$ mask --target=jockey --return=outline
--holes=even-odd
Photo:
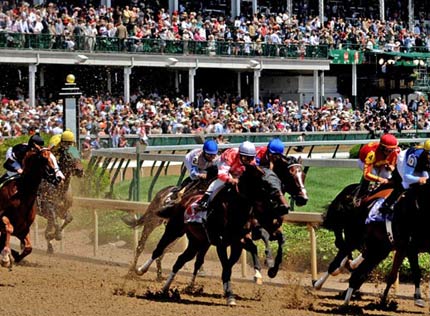
[[[257,147],[256,150],[256,161],[257,165],[271,169],[273,169],[273,163],[283,155],[285,148],[284,143],[278,138],[274,138],[269,142],[267,146]],[[279,202],[280,208],[277,208],[281,215],[289,213],[290,208],[286,200],[283,191],[282,193],[282,188],[279,188],[279,192],[275,195],[279,198]],[[275,183],[277,183],[276,179],[275,181],[271,181],[272,185],[276,187]],[[267,180],[270,181],[270,179]]]
[[[240,144],[239,148],[230,148],[223,152],[218,163],[218,178],[210,184],[204,195],[198,203],[198,206],[201,211],[206,211],[209,203],[213,198],[223,187],[226,183],[230,183],[234,185],[238,184],[240,175],[245,171],[245,165],[256,165],[255,157],[256,155],[256,148],[254,144],[248,141],[246,141]]]
[[[22,162],[25,156],[28,151],[34,148],[40,148],[44,146],[44,141],[39,134],[35,134],[31,136],[27,144],[18,144],[14,146],[9,148],[6,153],[6,160],[3,166],[7,171],[4,177],[8,177],[12,176],[16,174],[22,174],[23,171],[22,166]]]
[[[391,173],[395,168],[397,160],[397,157],[400,151],[396,137],[390,134],[385,134],[380,138],[380,142],[372,142],[363,146],[360,150],[358,164],[363,173],[358,192],[356,196],[359,199],[367,193],[370,182],[374,182],[382,184],[388,183],[391,177]]]
[[[393,175],[394,182],[395,186],[391,194],[386,199],[379,209],[380,212],[385,214],[392,213],[396,203],[405,190],[409,189],[412,184],[424,185],[429,177],[430,165],[430,140],[426,140],[423,146],[419,147],[412,147],[402,151],[399,153],[397,161],[397,171]]]
[[[257,164],[264,167],[270,168],[270,165],[281,155],[283,155],[285,148],[284,143],[278,138],[274,138],[269,142],[267,146],[257,147],[256,160]]]
[[[177,197],[177,193],[184,189],[187,185],[193,181],[198,181],[207,179],[208,173],[217,172],[217,164],[219,160],[218,149],[218,145],[215,140],[210,139],[205,141],[202,148],[195,149],[191,151],[185,156],[184,160],[184,164],[186,168],[189,173],[189,177],[184,180],[178,188],[174,189],[171,195],[166,202],[174,201]]]
[[[60,157],[62,152],[67,154],[75,159],[80,159],[80,154],[75,145],[76,141],[75,136],[70,129],[66,129],[62,134],[57,134],[51,137],[50,142],[49,140],[49,145],[54,153],[58,158]]]

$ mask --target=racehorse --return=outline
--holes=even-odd
[[[8,179],[1,185],[0,192],[0,246],[2,257],[2,265],[11,267],[11,254],[15,262],[19,262],[25,257],[31,253],[32,247],[29,235],[30,227],[34,221],[37,208],[35,203],[38,189],[42,179],[47,179],[54,183],[59,183],[63,177],[58,168],[56,160],[49,149],[36,147],[28,151],[23,160],[23,171],[21,175],[15,175]],[[17,237],[21,241],[22,253],[10,249],[10,238],[12,235]]]
[[[335,244],[338,249],[337,254],[330,264],[327,272],[318,280],[314,282],[314,288],[319,290],[330,275],[337,275],[341,270],[352,258],[352,251],[361,249],[364,243],[365,227],[365,220],[368,215],[370,206],[378,199],[386,197],[393,189],[389,186],[380,186],[375,190],[357,206],[353,203],[353,198],[360,184],[351,184],[344,188],[335,198],[328,207],[324,217],[323,227],[333,231],[335,235]]]
[[[278,192],[276,186],[273,186],[271,174],[274,174],[272,170],[253,166],[246,166],[246,170],[240,177],[237,187],[226,185],[213,199],[209,205],[207,219],[200,222],[189,222],[183,225],[188,239],[188,245],[184,252],[178,257],[173,267],[172,271],[163,287],[162,291],[167,293],[175,276],[185,263],[191,260],[197,255],[197,259],[194,268],[192,284],[211,244],[215,246],[222,266],[222,278],[224,293],[228,305],[236,305],[236,303],[231,284],[232,267],[239,259],[244,245],[243,240],[249,229],[248,223],[252,215],[253,206],[258,205],[270,206],[273,198],[272,193]],[[186,202],[189,206],[198,198],[194,196]],[[266,213],[277,212],[274,208],[264,208]],[[170,234],[166,227],[165,235]],[[230,254],[226,251],[229,246]],[[281,183],[276,176],[277,182]]]
[[[265,246],[266,261],[268,266],[268,276],[273,279],[277,274],[279,267],[282,262],[283,252],[283,247],[285,240],[282,229],[282,225],[286,214],[279,214],[275,212],[267,214],[263,207],[271,207],[259,205],[254,207],[254,216],[251,221],[252,233],[251,235],[253,240],[257,240],[262,239]],[[305,181],[305,172],[304,174],[301,158],[289,156],[278,155],[271,168],[275,173],[270,176],[276,176],[280,179],[281,186],[280,190],[283,194],[288,193],[291,197],[297,206],[305,206],[308,200],[307,192],[304,185]],[[261,268],[256,247],[253,243],[246,240],[245,249],[250,252],[254,265],[255,272],[254,279],[258,284],[262,284],[261,272]],[[269,241],[277,241],[278,246],[276,258],[274,260],[270,246]]]
[[[428,224],[430,219],[430,215],[428,211],[430,204],[428,197],[430,186],[429,182],[421,186],[417,185],[406,192],[404,197],[395,205],[392,221],[392,234],[387,234],[386,224],[383,222],[373,222],[367,225],[365,244],[363,251],[363,256],[364,260],[352,273],[349,282],[349,287],[346,294],[344,304],[349,304],[352,293],[362,285],[369,274],[377,264],[387,257],[391,250],[396,250],[392,268],[387,278],[387,285],[385,289],[381,300],[381,304],[385,304],[390,288],[397,278],[397,273],[404,258],[408,256],[411,264],[412,272],[414,276],[415,292],[414,296],[416,305],[423,307],[423,303],[419,286],[421,275],[417,257],[419,252],[425,252],[430,253],[430,238],[428,232]],[[421,304],[416,302],[421,300]]]
[[[170,204],[165,202],[172,194],[174,190],[178,190],[176,186],[169,186],[160,190],[148,206],[146,211],[137,221],[133,226],[135,227],[143,225],[143,229],[135,253],[134,259],[130,268],[131,273],[135,271],[139,257],[143,251],[147,240],[152,232],[159,226],[164,223],[169,226],[168,222],[172,222],[179,221],[182,226],[183,224],[183,217],[185,209],[180,207],[174,207],[175,212],[171,212],[167,223],[166,219],[157,215],[161,209],[162,213],[164,208],[172,209],[172,205],[179,206],[183,204]],[[193,181],[188,183],[178,194],[180,199],[186,200],[191,196],[204,193],[207,188],[216,175],[209,173],[207,180]],[[157,272],[157,279],[161,281],[162,273],[161,261],[164,250],[172,242],[183,235],[182,229],[180,229],[181,233],[179,236],[170,242],[164,247],[162,252],[156,256]],[[144,273],[137,273],[140,275]]]
[[[157,278],[161,280],[161,261],[162,255],[168,246],[185,234],[184,227],[184,217],[185,208],[183,203],[174,208],[161,210],[162,218],[158,216],[160,207],[164,204],[164,201],[174,187],[168,187],[158,192],[143,216],[139,219],[138,224],[144,225],[141,236],[130,271],[134,271],[139,275],[146,273],[153,262],[156,261],[157,265]],[[305,177],[300,158],[280,156],[275,161],[272,168],[281,181],[281,186],[279,189],[290,194],[298,206],[306,205],[308,199],[307,193],[304,185]],[[269,221],[264,221],[262,226],[259,222],[258,213],[253,220],[253,231],[252,235],[254,240],[261,236],[265,244],[268,261],[272,258],[269,240],[278,240],[278,250],[276,259],[273,263],[269,263],[270,275],[275,276],[282,259],[282,246],[284,240],[280,226],[282,219],[278,214],[273,214],[274,218]],[[149,259],[140,267],[136,268],[139,257],[143,250],[146,241],[151,232],[164,221],[166,221],[166,230],[172,231],[176,231],[176,234],[171,234],[163,235]],[[245,249],[251,252],[255,270],[254,277],[257,283],[261,283],[261,266],[258,258],[257,247],[252,242],[252,240],[246,239]],[[183,200],[198,193],[199,190],[189,188]],[[202,194],[209,183],[203,183],[200,188],[204,188],[201,192]]]
[[[59,166],[63,173],[65,178],[66,179],[57,186],[46,180],[42,180],[39,190],[37,201],[38,207],[38,214],[47,219],[47,226],[45,232],[45,238],[47,242],[47,253],[53,253],[54,249],[52,244],[52,240],[62,240],[62,232],[67,225],[73,220],[73,217],[69,210],[71,208],[73,199],[70,184],[72,176],[82,177],[84,174],[83,166],[80,158],[79,153],[75,147],[71,147],[67,150],[59,150],[59,156],[58,160]]]

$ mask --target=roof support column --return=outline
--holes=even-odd
[[[241,1],[239,0],[231,0],[231,15],[234,19],[236,16],[240,16],[240,5]]]
[[[414,20],[414,4],[413,0],[408,0],[408,28],[410,32],[413,32],[414,28],[415,21]]]
[[[385,22],[385,0],[379,0],[379,4],[380,20],[383,22]]]
[[[126,104],[130,102],[130,76],[132,71],[132,67],[124,67],[124,104]]]
[[[323,27],[325,23],[324,22],[324,0],[319,0],[319,18],[321,25],[321,27]]]
[[[110,94],[112,91],[112,74],[110,69],[108,68],[106,72],[107,78],[107,90]]]
[[[257,13],[257,0],[252,0],[252,13],[255,14]]]
[[[189,93],[188,92],[189,96],[188,95],[190,102],[194,102],[195,98],[195,95],[194,78],[196,74],[196,69],[194,68],[190,68],[188,72],[189,81],[189,85],[188,89]]]
[[[287,0],[287,10],[290,17],[292,17],[293,13],[293,7],[292,0]]]
[[[169,8],[168,9],[170,14],[174,12],[174,11],[178,11],[179,6],[178,4],[178,0],[169,0],[168,3]]]
[[[319,81],[318,70],[314,70],[313,74],[314,84],[314,104],[316,108],[318,108],[320,107],[320,103],[319,86]]]
[[[320,80],[321,94],[320,103],[322,106],[325,102],[325,73],[323,69],[320,73]]]
[[[254,108],[258,103],[259,105],[259,79],[261,75],[261,70],[257,69],[259,70],[254,70],[254,84],[253,89],[254,89],[253,93],[254,105],[253,104]]]
[[[353,107],[354,109],[357,108],[357,65],[358,64],[354,63],[352,65],[352,89],[353,103],[354,101]]]
[[[29,66],[29,81],[28,86],[29,102],[31,107],[35,107],[36,106],[35,101],[35,82],[37,69],[37,65],[32,64],[30,65]]]

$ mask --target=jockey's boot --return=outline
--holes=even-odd
[[[279,205],[276,210],[278,214],[276,215],[280,216],[287,215],[291,209],[285,197],[282,193],[283,192],[279,192],[278,194],[279,201]]]
[[[201,211],[207,211],[209,205],[210,195],[209,193],[205,193],[201,199],[199,200],[198,205]]]
[[[393,213],[394,212],[394,208],[401,195],[403,194],[403,190],[395,188],[382,204],[379,209],[380,214],[386,214],[388,215]]]

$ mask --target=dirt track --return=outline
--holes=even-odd
[[[359,315],[414,315],[424,313],[429,310],[414,307],[412,298],[413,285],[400,285],[397,311],[386,311],[375,309],[371,306],[379,300],[377,294],[382,291],[382,286],[366,285],[363,290],[364,294],[361,301],[354,301],[351,308],[346,311],[339,310],[342,301],[337,294],[347,287],[345,275],[330,280],[324,290],[317,292],[310,288],[309,274],[305,273],[282,271],[273,283],[267,282],[260,287],[252,283],[252,275],[245,279],[240,278],[240,267],[236,267],[233,281],[235,292],[238,296],[238,306],[232,308],[226,307],[219,275],[219,266],[217,262],[209,262],[205,265],[206,277],[198,278],[198,287],[190,293],[184,293],[189,277],[190,266],[178,276],[174,284],[174,294],[169,298],[156,295],[163,283],[156,282],[154,269],[142,277],[126,278],[128,267],[127,261],[131,260],[131,251],[119,248],[114,244],[102,246],[99,258],[77,259],[74,254],[90,253],[91,245],[85,241],[87,236],[79,237],[74,233],[73,238],[77,245],[70,242],[72,236],[68,235],[67,254],[47,255],[42,251],[37,251],[30,255],[22,265],[14,266],[12,272],[2,267],[0,273],[0,293],[2,300],[0,311],[9,316],[14,315],[102,315],[106,316],[129,315],[155,315],[160,316],[177,315],[245,315],[249,316],[274,315],[300,316],[305,315]],[[165,266],[170,267],[174,255],[169,255]],[[121,262],[114,265],[113,261]]]

